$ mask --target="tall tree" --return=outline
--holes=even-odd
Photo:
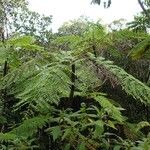
[[[67,22],[64,23],[58,30],[58,34],[63,35],[81,35],[86,31],[87,31],[88,28],[92,22],[88,17],[82,16],[77,19],[71,20]]]
[[[31,12],[28,8],[28,2],[25,0],[0,0],[0,30],[1,40],[8,37],[8,36],[13,34],[14,32],[15,34],[17,33],[25,35],[35,36],[40,43],[46,43],[50,40],[52,35],[51,24],[52,16],[50,15],[51,16],[40,15],[39,13],[32,11]]]
[[[1,41],[4,37],[8,36],[10,22],[12,19],[14,15],[14,14],[20,12],[18,11],[27,7],[27,1],[25,0],[0,0],[0,25]]]
[[[52,35],[51,22],[52,24],[52,16],[40,15],[39,13],[32,11],[30,11],[27,7],[26,9],[22,9],[19,13],[15,13],[13,16],[13,21],[11,23],[11,31],[15,33],[19,33],[19,34],[32,36],[36,37],[37,40],[42,44],[42,43],[45,44],[48,42]]]

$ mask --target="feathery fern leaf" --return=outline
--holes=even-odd
[[[146,39],[139,43],[130,51],[129,56],[130,56],[134,59],[138,59],[142,57],[143,56],[145,56],[143,55],[149,52],[150,54],[150,43],[149,45],[150,41],[150,38],[146,38]]]
[[[0,133],[0,141],[7,141],[5,142],[9,141],[14,140],[18,137],[14,134],[10,133]]]
[[[8,45],[12,46],[16,48],[20,48],[21,50],[25,50],[23,49],[30,51],[42,51],[43,49],[43,48],[33,43],[37,42],[36,41],[34,37],[30,36],[20,36],[22,37],[17,37],[10,39],[7,41],[7,45]]]
[[[30,44],[32,44],[36,41],[34,37],[28,36],[23,36],[19,37],[21,36],[15,36],[17,37],[13,37],[13,38],[8,40],[7,43],[7,44],[20,46]]]
[[[121,114],[120,110],[124,110],[122,108],[118,107],[117,107],[110,102],[109,99],[104,96],[100,95],[101,94],[98,95],[93,93],[92,95],[91,93],[92,98],[94,98],[102,107],[108,114],[110,116],[112,116],[112,118],[117,120],[118,122],[123,123],[125,119]]]
[[[100,70],[105,70],[105,72],[102,72],[111,78],[111,80],[117,80],[117,84],[121,85],[122,87],[126,92],[127,93],[131,95],[136,99],[142,100],[140,101],[144,103],[150,104],[150,88],[137,79],[135,78],[131,75],[126,72],[121,68],[113,64],[114,63],[110,61],[106,61],[105,58],[101,57],[95,58],[93,54],[89,53],[90,59],[92,59],[98,65],[99,65]]]
[[[30,119],[25,120],[21,125],[15,128],[11,131],[9,132],[11,136],[12,135],[16,135],[18,137],[23,137],[27,138],[31,136],[35,133],[36,133],[38,129],[43,128],[41,127],[45,126],[45,124],[49,122],[50,117],[48,116],[36,116],[38,117],[34,117]]]
[[[8,94],[12,94],[16,96],[16,98],[19,98],[20,100],[17,106],[20,105],[20,106],[25,104],[34,102],[37,104],[43,101],[46,101],[50,103],[58,103],[60,97],[64,97],[69,95],[70,88],[71,82],[69,76],[65,73],[68,69],[68,66],[62,64],[56,63],[50,63],[46,65],[40,64],[43,63],[38,60],[33,60],[26,63],[19,68],[8,74],[1,80],[1,89],[7,88],[7,90]]]

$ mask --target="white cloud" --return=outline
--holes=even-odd
[[[141,10],[137,1],[138,0],[111,0],[113,1],[111,6],[109,9],[105,9],[101,6],[102,7],[95,5],[91,5],[91,0],[28,0],[30,5],[30,8],[35,11],[48,15],[53,15],[53,19],[52,28],[55,30],[63,24],[63,22],[68,21],[68,20],[77,18],[82,15],[88,16],[92,19],[96,20],[97,19],[102,19],[104,23],[109,23],[117,19],[123,18],[127,20],[132,20],[134,15]]]

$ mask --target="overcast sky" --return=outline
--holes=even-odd
[[[123,18],[127,20],[132,20],[134,15],[136,15],[141,9],[138,4],[137,0],[111,0],[113,1],[111,7],[107,9],[105,9],[101,6],[93,5],[90,4],[91,0],[28,0],[30,5],[31,10],[38,11],[36,12],[42,13],[47,15],[51,15],[53,16],[52,25],[53,30],[55,31],[65,22],[71,19],[76,19],[82,15],[87,16],[94,20],[103,19],[101,20],[105,23],[109,23],[113,21],[118,19]]]

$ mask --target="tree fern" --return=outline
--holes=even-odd
[[[114,105],[113,101],[109,99],[105,95],[98,93],[101,89],[106,80],[110,80],[113,86],[119,85],[124,90],[138,100],[146,104],[150,104],[150,88],[126,72],[121,68],[115,65],[110,61],[106,61],[103,57],[99,57],[99,55],[103,56],[103,51],[108,51],[113,55],[108,49],[109,47],[116,49],[113,43],[113,34],[107,34],[102,26],[90,25],[88,31],[85,32],[80,36],[71,35],[58,38],[52,42],[56,45],[57,52],[45,51],[40,47],[34,44],[34,38],[26,36],[24,37],[11,39],[6,42],[6,47],[2,46],[2,51],[4,58],[0,57],[1,59],[0,65],[3,66],[3,64],[7,59],[10,66],[9,70],[5,76],[1,77],[0,82],[0,90],[5,90],[7,96],[13,96],[12,105],[7,107],[14,109],[10,112],[14,111],[22,114],[16,116],[21,118],[21,120],[16,119],[10,119],[4,116],[2,123],[3,124],[7,123],[6,119],[12,123],[8,126],[13,129],[0,134],[0,140],[8,142],[14,140],[15,138],[21,140],[22,138],[29,139],[36,136],[37,132],[46,125],[50,125],[44,132],[50,133],[53,137],[50,141],[54,142],[59,145],[64,146],[67,142],[72,144],[71,146],[81,145],[82,149],[82,143],[87,147],[101,148],[99,143],[105,144],[109,144],[109,139],[105,134],[105,132],[109,132],[109,129],[117,130],[116,124],[123,125],[126,121],[125,117],[122,116],[121,112],[122,108],[118,105]],[[122,37],[121,40],[130,40],[131,36],[136,41],[141,41],[147,38],[145,35],[141,34],[139,40],[133,33],[122,31],[122,33],[116,33],[117,37]],[[16,59],[19,63],[13,67],[10,65],[13,64],[11,57]],[[61,108],[60,101],[67,105]],[[72,85],[74,87],[72,96],[71,96]],[[74,100],[79,106],[74,106]],[[65,101],[69,100],[69,106]],[[75,71],[73,71],[72,66],[74,66]],[[74,80],[71,79],[73,74]],[[127,32],[130,35],[126,35]],[[86,53],[90,51],[91,53]]]
[[[58,103],[59,98],[64,96],[68,96],[69,94],[69,88],[71,84],[69,76],[65,73],[65,68],[67,69],[66,65],[60,64],[54,64],[52,63],[44,66],[40,66],[40,65],[41,64],[36,61],[30,61],[19,68],[10,73],[2,79],[2,84],[1,88],[7,88],[8,94],[14,94],[17,98],[21,99],[19,103],[17,104],[20,104],[29,103],[33,101],[37,103],[41,101],[47,101],[51,103]],[[25,70],[22,72],[23,68]]]
[[[101,71],[101,73],[105,75],[107,79],[114,81],[114,83],[122,86],[123,90],[127,91],[125,92],[131,95],[135,98],[141,100],[141,102],[149,104],[150,102],[150,88],[131,75],[126,72],[121,68],[113,64],[113,62],[109,61],[107,61],[102,57],[95,58],[91,53],[90,55],[90,59],[92,59],[98,66],[99,64],[99,68]]]

